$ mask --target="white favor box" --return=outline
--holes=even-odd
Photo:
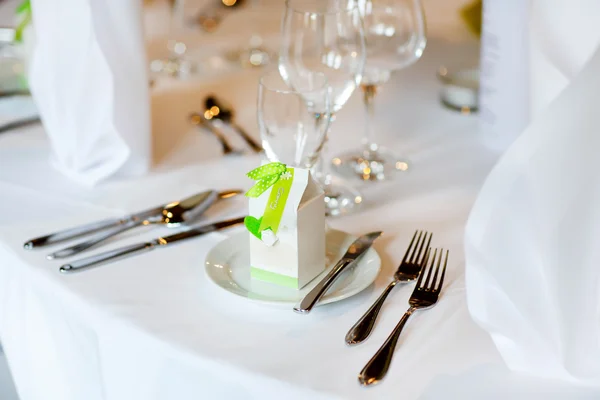
[[[252,278],[273,283],[282,286],[300,289],[325,270],[325,219],[324,194],[319,185],[315,183],[308,170],[288,167],[288,171],[293,170],[293,179],[283,211],[279,227],[274,233],[276,242],[272,244],[274,237],[269,233],[269,239],[264,234],[262,240],[250,233],[250,251],[251,273]],[[257,219],[262,216],[269,205],[272,190],[278,190],[279,195],[284,195],[283,188],[279,188],[275,185],[256,198],[250,198],[249,205],[249,212],[251,216]]]

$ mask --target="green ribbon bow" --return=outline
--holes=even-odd
[[[247,176],[251,179],[258,181],[246,194],[246,196],[254,198],[258,197],[276,183],[287,171],[287,167],[285,164],[278,162],[272,162],[257,168],[247,173]]]
[[[23,33],[26,27],[28,26],[32,19],[32,13],[30,0],[25,0],[21,3],[20,3],[16,10],[16,15],[22,15],[21,20],[18,25],[15,31],[15,39],[14,37],[15,42],[22,42],[23,38]]]
[[[250,171],[247,176],[252,179],[258,181],[246,194],[247,197],[256,198],[260,196],[271,187],[273,187],[268,199],[263,215],[259,218],[251,216],[247,216],[244,222],[249,232],[262,241],[262,232],[269,229],[273,234],[277,234],[289,194],[292,187],[294,172],[293,168],[288,169],[285,164],[278,162],[273,162]]]

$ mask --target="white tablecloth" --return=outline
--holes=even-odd
[[[78,188],[48,166],[49,148],[42,128],[29,128],[0,135],[0,337],[21,399],[95,400],[222,399],[328,399],[393,398],[507,399],[511,398],[594,399],[600,394],[555,382],[540,381],[508,373],[488,335],[473,323],[466,308],[463,274],[463,230],[471,205],[496,156],[483,147],[475,119],[440,107],[435,73],[439,65],[456,59],[464,63],[476,60],[476,44],[458,25],[447,24],[433,11],[430,23],[440,20],[439,29],[431,29],[428,48],[421,62],[394,77],[377,100],[376,130],[383,143],[412,157],[414,169],[394,182],[361,186],[366,202],[358,214],[328,221],[335,228],[358,234],[377,229],[387,233],[375,246],[383,260],[383,271],[373,286],[349,300],[318,308],[308,316],[296,315],[289,309],[274,308],[244,301],[216,287],[205,277],[203,261],[207,251],[225,236],[216,234],[67,277],[58,273],[59,261],[45,261],[45,250],[28,252],[21,248],[26,239],[72,225],[116,215],[180,198],[201,188],[249,187],[244,173],[259,163],[257,156],[223,158],[213,137],[188,127],[184,117],[201,106],[204,94],[215,92],[235,105],[239,123],[256,135],[255,106],[257,71],[246,71],[225,77],[184,82],[159,82],[152,96],[156,167],[150,176],[136,181],[111,182],[94,189]],[[383,384],[367,389],[358,386],[356,376],[405,311],[412,286],[398,287],[388,300],[373,334],[365,344],[349,349],[344,342],[345,333],[378,295],[391,278],[415,228],[434,231],[434,245],[449,248],[451,256],[443,295],[438,306],[415,316],[405,328],[388,375]],[[359,96],[355,96],[338,116],[331,138],[330,154],[357,146],[362,133],[363,111]],[[211,218],[245,213],[243,198],[211,211]],[[154,237],[165,231],[157,227],[109,245],[113,247]]]

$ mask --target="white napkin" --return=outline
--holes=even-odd
[[[509,149],[488,177],[471,213],[466,230],[466,281],[468,305],[473,318],[489,333],[510,369],[538,376],[600,386],[600,176],[598,172],[600,164],[600,52],[598,49],[584,69],[549,107],[541,113]]]
[[[530,98],[530,118],[532,119],[554,99],[582,69],[600,43],[600,31],[597,27],[600,14],[600,0],[532,0],[531,4],[529,30]]]
[[[488,146],[503,151],[519,136],[525,127],[560,93],[587,62],[600,42],[600,32],[597,28],[597,18],[600,13],[600,2],[596,0],[484,0],[483,14],[483,27],[481,53],[480,96],[481,124]]]
[[[53,164],[69,177],[82,184],[92,185],[116,173],[125,176],[144,174],[149,168],[151,139],[148,83],[140,0],[32,0],[33,23],[36,43],[29,71],[30,85],[53,149]]]

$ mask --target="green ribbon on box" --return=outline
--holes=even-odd
[[[265,230],[270,230],[275,234],[277,233],[293,181],[294,169],[288,167],[284,164],[278,162],[274,162],[262,166],[251,171],[246,175],[251,178],[258,181],[246,194],[247,197],[257,198],[267,190],[272,187],[263,216],[257,219],[251,216],[247,216],[244,221],[247,228],[257,238],[262,239],[262,232]]]
[[[14,42],[22,42],[23,38],[23,33],[26,28],[32,20],[32,16],[31,5],[30,0],[25,0],[19,4],[16,10],[16,15],[21,15],[21,19],[15,31],[15,35]]]
[[[294,171],[293,169],[286,169],[290,176],[285,179],[280,179],[274,184],[268,200],[267,205],[263,214],[262,220],[259,228],[261,232],[266,229],[270,229],[275,234],[277,233],[283,214],[284,209],[292,186]]]

